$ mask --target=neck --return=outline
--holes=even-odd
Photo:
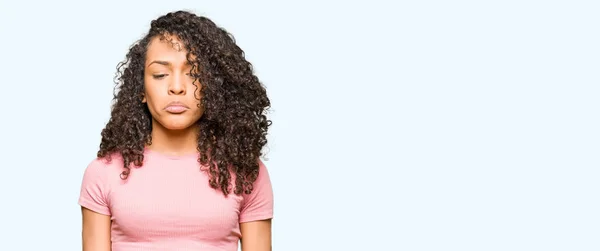
[[[153,120],[153,128],[151,133],[152,139],[152,144],[146,147],[152,150],[158,152],[171,155],[184,155],[196,152],[197,150],[197,128],[194,126],[181,130],[170,130],[164,127],[159,123]]]

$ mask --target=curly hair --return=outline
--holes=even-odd
[[[257,179],[259,166],[258,160],[267,141],[266,136],[271,122],[265,115],[270,103],[266,91],[253,71],[252,64],[246,60],[243,50],[238,47],[233,36],[206,17],[196,15],[187,11],[178,11],[168,13],[152,21],[148,33],[130,47],[125,59],[117,65],[117,73],[115,77],[115,89],[111,107],[111,116],[101,134],[102,138],[97,156],[110,159],[112,154],[121,154],[124,170],[120,177],[125,180],[129,176],[132,164],[138,167],[142,166],[145,146],[151,144],[152,118],[147,105],[140,101],[144,91],[144,67],[147,49],[151,40],[156,37],[163,39],[174,36],[180,40],[187,52],[187,60],[193,67],[191,72],[201,84],[202,96],[199,101],[204,108],[204,113],[194,126],[199,126],[197,142],[198,162],[208,167],[209,183],[212,188],[222,190],[226,197],[231,191],[231,173],[236,174],[234,194],[251,193],[253,182]]]

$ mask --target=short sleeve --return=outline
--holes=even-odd
[[[240,223],[260,220],[271,219],[273,216],[273,192],[270,177],[266,167],[263,162],[259,160],[259,174],[253,186],[253,191],[249,194],[243,194],[244,199],[243,200],[239,219]]]
[[[107,196],[107,167],[98,158],[89,164],[86,169],[85,169],[81,186],[79,201],[79,205],[101,214],[110,215],[110,211]]]

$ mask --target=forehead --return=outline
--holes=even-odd
[[[177,37],[173,36],[158,36],[153,38],[152,38],[148,46],[146,54],[146,65],[151,62],[156,60],[161,61],[166,61],[176,65],[183,64],[187,63],[187,51],[184,46],[184,45]]]

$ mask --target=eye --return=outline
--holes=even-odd
[[[154,74],[152,75],[154,79],[158,79],[156,80],[162,79],[168,75],[166,74]]]

